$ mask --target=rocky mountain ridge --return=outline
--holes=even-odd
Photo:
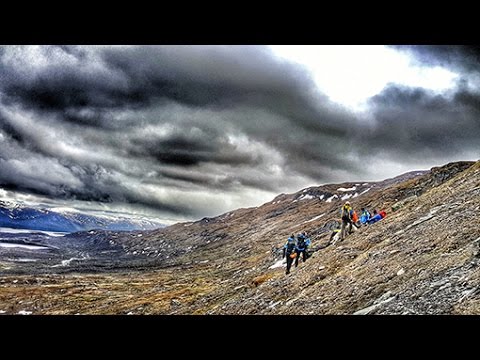
[[[480,162],[458,162],[376,183],[347,183],[308,188],[293,194],[282,194],[260,207],[237,210],[215,217],[187,223],[176,224],[162,229],[138,233],[134,236],[123,236],[119,233],[79,233],[74,236],[111,244],[123,252],[132,266],[95,274],[66,272],[61,275],[7,275],[0,282],[0,310],[13,313],[23,310],[35,313],[201,314],[480,314],[480,271],[478,259],[480,255],[480,227],[475,219],[480,209]],[[341,242],[328,246],[330,230],[325,224],[339,218],[339,207],[347,198],[355,208],[386,209],[387,217],[378,223],[360,228]],[[308,260],[286,276],[278,250],[289,235],[306,230],[311,235],[316,252]],[[12,302],[13,296],[23,303]]]

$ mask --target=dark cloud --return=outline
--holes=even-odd
[[[19,131],[7,121],[0,114],[0,133],[4,136],[23,145],[28,145],[26,139],[24,135],[21,131]],[[2,140],[6,142],[6,139]]]
[[[232,166],[243,165],[251,165],[253,166],[261,164],[260,154],[256,155],[248,152],[248,149],[238,149],[230,143],[227,137],[213,129],[208,129],[190,128],[170,134],[167,137],[146,139],[144,137],[140,138],[132,138],[131,142],[132,146],[131,154],[141,158],[150,157],[162,164],[173,165],[188,167],[202,163],[228,164]]]
[[[63,120],[102,126],[102,117],[94,115],[113,108],[123,108],[145,103],[147,101],[143,95],[129,88],[126,80],[111,71],[96,60],[94,54],[90,54],[87,50],[76,47],[52,46],[44,46],[33,49],[28,47],[14,47],[6,49],[1,56],[0,78],[2,83],[1,87],[4,104],[20,104],[27,108],[46,112],[62,114]],[[90,115],[84,114],[86,109]]]
[[[478,152],[479,122],[479,96],[467,83],[448,94],[439,95],[422,89],[401,88],[393,84],[371,99],[368,115],[356,114],[331,102],[319,92],[306,69],[275,57],[266,46],[125,46],[105,47],[76,46],[0,47],[0,187],[9,190],[76,202],[99,202],[110,208],[123,204],[153,214],[181,219],[214,215],[228,210],[269,200],[281,192],[295,191],[307,185],[364,178],[379,178],[382,173],[393,175],[389,165],[411,170],[411,164],[431,163]],[[474,71],[475,56],[462,57],[469,52],[463,48],[408,48],[423,64],[456,66],[463,71]]]
[[[480,109],[480,92],[473,92],[463,89],[455,94],[454,99],[456,106],[463,106],[467,111],[468,114],[473,113],[478,118],[479,113]]]
[[[5,190],[16,192],[24,192],[37,195],[41,195],[52,196],[56,195],[49,192],[50,191],[45,191],[40,188],[36,186],[31,186],[19,184],[17,181],[13,180],[4,179],[0,179],[0,187]]]
[[[171,85],[178,94],[188,93],[187,98],[205,97],[205,103],[215,103],[219,101],[208,92],[223,91],[222,97],[228,98],[238,96],[245,97],[252,93],[284,95],[289,95],[297,94],[299,90],[303,92],[306,83],[313,85],[307,73],[302,69],[276,59],[269,50],[261,46],[236,46],[232,47],[216,46],[144,46],[146,47],[108,48],[102,51],[102,59],[109,65],[119,70],[136,83],[149,90],[153,87],[158,91],[156,95],[165,93],[167,97],[171,95],[167,84]],[[190,85],[194,86],[193,90],[189,90]]]
[[[478,140],[480,136],[480,122],[479,118],[480,104],[480,98],[478,94],[463,91],[451,95],[440,95],[421,89],[415,89],[391,85],[380,94],[371,99],[371,107],[375,120],[375,126],[367,132],[362,132],[357,140],[361,143],[368,144],[368,148],[364,148],[364,153],[368,153],[372,156],[378,155],[393,158],[397,161],[421,161],[426,157],[432,159],[440,160],[443,156],[460,156],[467,151],[478,151]]]
[[[424,65],[441,66],[456,69],[454,70],[475,71],[479,71],[480,57],[480,46],[474,45],[410,45],[408,46],[402,45],[400,46],[394,46],[397,50],[409,52],[414,55],[419,62]]]
[[[313,89],[313,84],[304,70],[276,59],[263,47],[255,46],[221,47],[154,46],[100,49],[93,55],[87,56],[85,51],[74,47],[41,47],[39,56],[44,56],[53,61],[50,66],[25,74],[15,61],[11,66],[6,65],[1,74],[4,81],[3,89],[8,98],[44,110],[54,110],[77,109],[85,107],[101,109],[141,105],[146,106],[154,99],[163,98],[193,106],[230,106],[237,102],[253,101],[263,103],[262,97],[279,100],[297,99],[305,90],[305,84]]]

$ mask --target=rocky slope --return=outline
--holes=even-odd
[[[456,176],[437,176],[442,172],[455,172],[451,165],[443,169],[434,169],[430,175],[416,180],[414,184],[425,184],[420,196],[378,223],[361,229],[334,247],[329,247],[317,253],[290,277],[274,278],[215,309],[214,313],[271,313],[296,314],[414,314],[478,313],[480,309],[480,276],[479,259],[480,229],[475,217],[480,208],[480,162]],[[404,193],[405,183],[389,189],[389,193]]]
[[[14,314],[24,310],[36,313],[254,314],[415,314],[480,313],[480,272],[478,267],[480,228],[476,219],[480,205],[480,162],[454,163],[425,172],[415,172],[377,183],[349,183],[308,188],[293,194],[283,194],[257,208],[241,209],[213,218],[205,218],[196,222],[177,224],[163,229],[126,236],[116,233],[76,234],[84,239],[109,244],[122,252],[126,259],[117,263],[119,271],[97,274],[29,275],[7,275],[0,280],[0,311]],[[387,219],[361,229],[335,245],[327,246],[330,232],[324,225],[338,217],[340,206],[347,198],[357,210],[361,207],[387,209]],[[316,251],[311,258],[286,276],[277,252],[289,235],[305,230],[311,234]]]

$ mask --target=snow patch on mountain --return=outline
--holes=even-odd
[[[354,191],[356,190],[356,186],[354,186],[350,188],[345,188],[341,187],[336,190],[338,191],[346,192],[349,191]]]
[[[283,267],[286,263],[284,259],[283,259],[276,261],[274,264],[269,267],[269,269],[273,269]]]
[[[302,222],[305,223],[306,223],[314,221],[324,216],[326,214],[324,213],[322,214],[317,216],[309,220]]]
[[[338,199],[338,196],[336,195],[334,195],[330,197],[325,201],[329,203],[332,202],[333,199]]]
[[[371,188],[367,188],[367,189],[360,193],[359,195],[362,195],[369,191]]]
[[[314,199],[315,197],[309,194],[305,194],[307,195],[302,195],[302,196],[297,199],[299,200],[307,200]]]
[[[48,247],[33,245],[28,245],[15,243],[1,242],[0,243],[0,247],[9,248],[22,248],[30,250],[46,250],[50,249]]]
[[[56,237],[60,237],[64,236],[68,234],[68,232],[58,232],[48,231],[29,229],[20,229],[12,228],[0,227],[0,233],[17,234],[22,233],[26,234],[37,233],[45,234],[49,236]]]

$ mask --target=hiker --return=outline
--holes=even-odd
[[[381,220],[382,220],[383,217],[382,216],[379,212],[378,214],[376,208],[373,213],[373,214],[372,218],[368,221],[368,224],[372,224]],[[385,216],[386,216],[385,212],[383,211],[382,211]]]
[[[360,221],[361,224],[367,225],[367,222],[370,220],[371,216],[369,212],[365,208],[361,208],[361,212]]]
[[[297,243],[294,235],[292,234],[287,240],[286,244],[284,246],[283,251],[283,255],[282,259],[286,257],[286,264],[287,262],[286,271],[286,275],[290,274],[290,269],[293,262],[295,256],[297,255],[295,251]]]
[[[349,226],[348,234],[349,232],[349,235],[352,231],[352,225],[354,225],[352,219],[353,214],[353,210],[351,206],[349,201],[346,201],[341,210],[341,216],[342,222],[340,234],[340,240],[343,240],[345,237],[345,231],[347,226]]]
[[[298,234],[297,239],[297,243],[295,249],[297,255],[295,259],[295,266],[296,268],[298,266],[298,262],[301,254],[303,254],[303,262],[306,262],[307,256],[306,251],[307,247],[306,242],[306,236],[303,234]]]

